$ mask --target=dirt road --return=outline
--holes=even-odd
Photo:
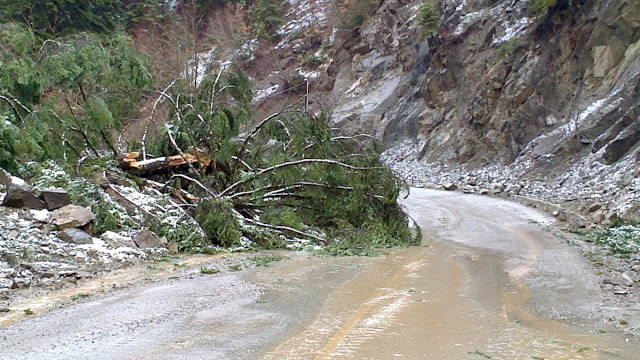
[[[268,267],[214,275],[201,275],[197,266],[187,278],[161,280],[132,289],[117,291],[107,296],[60,309],[0,329],[0,359],[397,359],[547,359],[640,359],[640,345],[635,339],[628,339],[600,320],[600,296],[593,270],[575,251],[553,236],[548,227],[553,220],[531,209],[509,202],[484,197],[418,189],[414,189],[404,203],[408,211],[424,229],[424,246],[390,251],[389,256],[376,258],[319,258],[299,253],[288,254],[289,258]]]

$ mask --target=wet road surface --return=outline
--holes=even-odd
[[[601,321],[600,298],[597,281],[589,264],[548,229],[553,220],[533,210],[510,202],[484,197],[412,188],[411,196],[403,202],[407,211],[422,226],[425,237],[423,246],[390,251],[388,256],[376,258],[319,258],[300,253],[288,253],[289,258],[266,268],[214,275],[200,275],[198,266],[190,279],[164,280],[57,310],[0,329],[0,359],[452,359],[590,359],[640,359],[640,344],[635,339],[629,339]]]

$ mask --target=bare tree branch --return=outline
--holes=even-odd
[[[199,181],[188,176],[180,174],[174,174],[170,179],[165,185],[165,186],[172,181],[177,178],[181,178],[187,180],[196,184],[211,196],[214,198],[218,198],[219,196],[214,192]]]
[[[146,145],[146,139],[148,135],[149,126],[153,121],[153,117],[155,113],[157,107],[162,101],[164,99],[162,95],[160,95],[155,102],[153,106],[148,120],[145,124],[145,128],[142,140],[142,150],[143,160],[147,160]],[[175,83],[175,82],[181,78],[176,78],[168,85],[162,93],[166,93]]]
[[[252,219],[244,218],[243,220],[257,226],[281,232],[289,232],[307,238],[312,238],[322,242],[326,242],[326,239],[320,237],[312,234],[303,232],[293,228],[285,226],[273,225],[268,224]]]
[[[238,181],[227,188],[219,195],[223,196],[240,185],[253,180],[258,177],[270,172],[283,168],[308,163],[319,163],[330,164],[342,167],[354,171],[363,171],[370,170],[383,169],[383,167],[359,167],[343,163],[338,161],[327,159],[301,159],[303,160],[298,160],[279,164],[269,167],[258,172],[244,179]]]

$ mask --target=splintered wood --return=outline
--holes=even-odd
[[[145,160],[138,161],[137,158],[141,155],[137,152],[130,152],[120,159],[120,165],[122,169],[134,172],[141,176],[163,173],[178,172],[185,172],[189,167],[189,163],[196,168],[198,167],[207,168],[211,163],[211,159],[204,153],[198,150],[198,157],[190,153],[185,153],[184,156],[180,155],[176,155]]]

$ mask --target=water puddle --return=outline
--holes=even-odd
[[[430,246],[391,251],[388,258],[368,259],[369,267],[358,272],[355,277],[336,286],[322,305],[265,355],[265,359],[482,359],[489,356],[493,359],[636,359],[640,348],[637,342],[629,340],[595,320],[587,325],[576,326],[539,316],[530,311],[530,290],[501,269],[503,256],[450,243],[434,241]],[[291,290],[284,286],[270,291],[285,292]],[[316,267],[322,266],[316,259]]]

